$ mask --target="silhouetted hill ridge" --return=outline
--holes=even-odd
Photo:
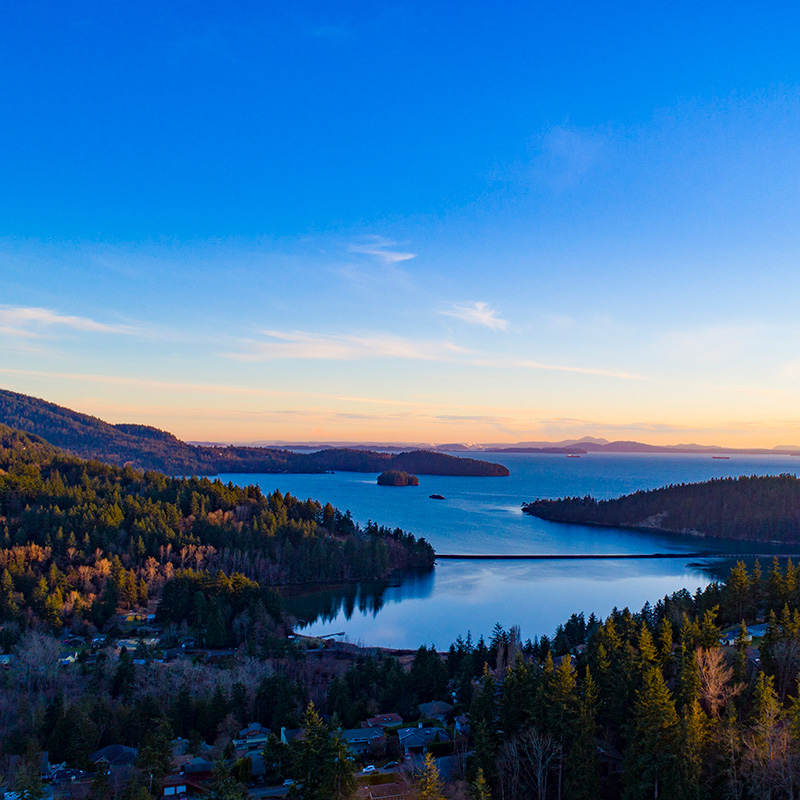
[[[332,470],[379,473],[391,468],[422,474],[493,477],[509,475],[507,468],[499,464],[428,451],[414,451],[395,454],[343,448],[333,448],[310,453],[297,453],[284,449],[236,446],[207,446],[187,444],[170,433],[151,426],[130,423],[113,425],[98,418],[75,411],[38,398],[0,389],[0,423],[39,436],[50,444],[79,456],[117,465],[128,465],[172,474],[263,473],[320,473]]]

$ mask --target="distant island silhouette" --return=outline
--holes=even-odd
[[[322,449],[316,452],[298,452],[288,449],[223,445],[197,445],[184,442],[172,434],[147,425],[135,424],[113,424],[31,396],[0,389],[0,423],[39,436],[50,444],[83,458],[93,459],[114,465],[156,470],[175,475],[213,475],[221,472],[240,473],[323,473],[332,471],[371,472],[379,473],[388,470],[398,470],[421,474],[474,477],[501,477],[509,475],[508,468],[500,464],[433,451],[415,450],[397,453],[379,452],[350,448]]]

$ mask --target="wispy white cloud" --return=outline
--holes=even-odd
[[[535,370],[572,373],[634,381],[649,381],[654,379],[628,372],[586,366],[556,364],[503,356],[485,356],[446,340],[413,339],[380,332],[357,334],[318,334],[299,331],[270,331],[264,331],[265,340],[243,340],[237,350],[221,353],[221,357],[238,361],[305,360],[348,361],[374,359],[399,359],[448,362],[465,366],[498,369]]]
[[[380,237],[375,236],[361,242],[351,243],[348,247],[348,252],[374,257],[384,264],[390,265],[415,258],[417,254],[393,249],[397,246],[396,242]]]
[[[475,366],[515,369],[550,371],[583,374],[632,381],[661,381],[658,379],[633,373],[602,368],[589,367],[577,365],[569,365],[540,362],[527,359],[501,358],[475,358],[470,363]]]
[[[263,331],[268,340],[251,340],[244,342],[240,351],[221,354],[225,357],[242,361],[261,361],[285,359],[311,359],[336,361],[395,358],[430,361],[452,360],[469,352],[450,342],[438,340],[416,340],[384,333],[327,335],[316,334],[299,331],[284,332],[278,331]]]
[[[0,331],[3,335],[21,338],[34,338],[60,330],[95,333],[108,333],[129,335],[137,332],[137,328],[127,325],[115,325],[99,322],[91,318],[64,314],[47,308],[0,305]]]
[[[498,316],[498,312],[486,302],[467,302],[465,303],[452,303],[448,308],[441,311],[443,315],[457,318],[467,323],[484,326],[494,330],[506,330],[507,326],[506,320]]]

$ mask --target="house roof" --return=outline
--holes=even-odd
[[[266,736],[270,734],[270,729],[265,727],[258,722],[254,722],[239,731],[239,738],[243,738],[259,736]]]
[[[434,701],[421,704],[418,707],[420,714],[424,716],[440,716],[447,715],[453,708],[453,706],[443,701]]]
[[[371,800],[393,800],[401,798],[411,798],[411,788],[408,784],[394,783],[388,783],[368,787],[368,798]]]
[[[368,741],[384,737],[384,733],[382,729],[378,728],[358,728],[343,730],[340,735],[345,742],[351,743],[361,741]]]
[[[360,723],[361,727],[365,728],[380,727],[387,725],[403,725],[403,718],[397,712],[391,712],[384,714],[380,714],[370,718]]]
[[[423,747],[438,740],[443,742],[450,741],[450,737],[445,729],[436,727],[414,727],[412,728],[404,728],[398,730],[398,735],[401,745],[405,747]]]
[[[212,772],[214,769],[214,764],[213,762],[200,757],[195,757],[184,766],[184,770],[186,774],[197,773]]]
[[[125,766],[132,765],[136,760],[138,753],[137,749],[119,744],[113,744],[100,749],[89,756],[89,760],[93,763],[97,763],[101,761],[105,761],[111,766]]]

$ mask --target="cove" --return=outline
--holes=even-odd
[[[522,514],[520,504],[536,498],[591,494],[600,498],[677,483],[748,474],[796,473],[799,459],[788,456],[733,456],[728,460],[714,460],[705,455],[665,454],[591,454],[575,460],[556,455],[515,453],[490,456],[512,470],[508,478],[458,478],[443,476],[419,476],[419,487],[383,487],[376,484],[377,475],[354,473],[319,475],[283,474],[234,474],[218,476],[239,485],[255,483],[265,491],[278,490],[350,510],[358,523],[372,520],[425,537],[438,552],[453,554],[674,554],[674,558],[651,559],[489,560],[450,559],[438,561],[434,571],[423,575],[397,575],[387,582],[324,588],[301,597],[291,592],[286,606],[309,635],[344,631],[349,640],[375,646],[414,648],[424,643],[445,649],[459,634],[488,635],[497,621],[505,626],[520,625],[524,638],[550,634],[574,612],[604,616],[615,606],[638,610],[642,605],[684,588],[692,592],[712,581],[712,572],[725,574],[726,554],[743,553],[742,543],[627,530],[552,523]],[[765,554],[782,550],[758,543],[752,550]],[[429,494],[441,494],[445,500],[430,500]],[[710,553],[698,560],[698,551]]]

